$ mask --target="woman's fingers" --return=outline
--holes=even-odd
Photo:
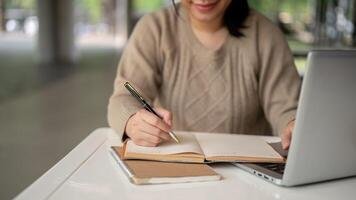
[[[290,132],[287,132],[283,134],[281,139],[282,141],[282,145],[283,149],[287,150],[289,147],[290,146],[291,134]]]
[[[147,123],[143,121],[143,122],[141,126],[141,131],[143,131],[151,135],[161,138],[163,141],[171,139],[170,138],[170,137],[168,133],[163,131],[160,129]]]
[[[172,113],[165,109],[158,107],[153,109],[162,117],[164,122],[167,123],[171,128],[172,126]]]
[[[289,123],[283,133],[281,137],[282,146],[285,150],[289,149],[290,144],[292,136],[293,129],[295,124],[295,121],[293,121]]]
[[[140,136],[138,138],[140,139],[156,145],[157,145],[162,142],[162,139],[159,137],[151,134],[145,131],[140,130],[142,131],[140,131]]]
[[[133,141],[136,145],[148,147],[153,147],[157,146],[157,144],[151,143],[145,140],[133,140]]]
[[[126,134],[130,137],[135,144],[142,146],[156,146],[162,142],[170,139],[168,132],[171,131],[172,117],[171,113],[169,111],[159,108],[155,109],[160,116],[162,116],[163,120],[159,117],[152,113],[144,109],[142,109],[128,119],[125,129]]]
[[[146,132],[145,130],[137,129],[135,132],[133,137],[131,138],[135,144],[142,146],[156,146],[163,141],[162,140],[160,137],[159,137]]]
[[[171,131],[171,127],[161,119],[152,113],[149,112],[145,110],[141,110],[139,111],[140,113],[141,119],[147,123],[160,129],[163,131],[167,132]]]

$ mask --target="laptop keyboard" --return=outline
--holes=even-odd
[[[273,163],[263,163],[259,164],[256,164],[267,169],[273,171],[277,173],[282,174],[284,173],[285,165],[285,163],[277,163],[279,164]]]

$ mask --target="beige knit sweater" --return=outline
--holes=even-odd
[[[126,90],[123,85],[124,81],[129,81],[152,103],[156,106],[160,106],[171,111],[173,115],[173,129],[178,130],[206,132],[266,135],[278,135],[295,116],[300,86],[300,79],[295,67],[290,50],[280,30],[267,19],[253,9],[245,23],[246,27],[243,31],[245,37],[237,38],[231,35],[226,40],[222,47],[216,51],[209,50],[203,46],[193,33],[186,13],[183,8],[179,8],[180,16],[176,15],[173,8],[167,8],[155,13],[144,16],[137,24],[126,47],[119,63],[117,76],[114,85],[114,91],[108,105],[108,120],[110,125],[121,137],[124,132],[127,119],[143,107]]]

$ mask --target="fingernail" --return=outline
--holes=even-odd
[[[282,143],[282,148],[285,149],[286,147],[286,145]]]
[[[289,145],[284,145],[283,148],[284,150],[288,149]]]

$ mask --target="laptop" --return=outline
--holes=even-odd
[[[350,50],[317,50],[309,52],[308,57],[307,69],[302,86],[296,118],[296,122],[293,134],[286,164],[285,165],[273,164],[233,163],[237,166],[263,179],[281,186],[293,186],[347,177],[356,175],[356,51]]]

